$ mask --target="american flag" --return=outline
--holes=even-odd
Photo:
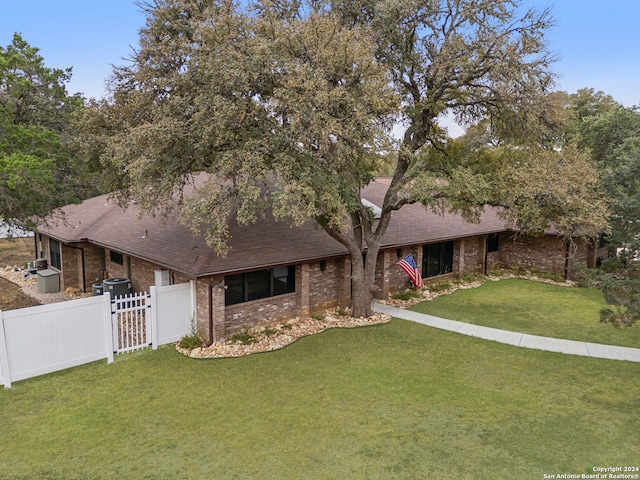
[[[396,265],[406,272],[410,279],[413,284],[417,287],[422,287],[423,283],[422,278],[412,254],[408,254],[396,263]]]

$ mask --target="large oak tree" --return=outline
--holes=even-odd
[[[84,124],[111,183],[121,199],[135,198],[144,210],[164,215],[177,207],[183,220],[197,231],[204,227],[209,243],[221,254],[226,253],[229,221],[251,222],[269,206],[277,217],[297,225],[311,219],[349,250],[352,262],[353,314],[366,316],[370,313],[378,251],[394,211],[416,201],[439,211],[458,211],[471,220],[485,204],[505,206],[505,219],[525,230],[539,231],[553,224],[569,235],[578,227],[603,227],[604,210],[597,199],[597,175],[587,160],[576,152],[557,152],[545,147],[542,132],[547,126],[545,98],[553,82],[545,36],[551,21],[548,11],[524,10],[517,0],[268,0],[236,3],[226,0],[156,0],[146,5],[147,25],[140,31],[140,44],[128,65],[115,70],[111,85],[113,96],[88,110]],[[485,148],[457,148],[437,122],[450,113],[465,125],[488,119],[492,136],[517,143],[489,151]],[[390,171],[392,179],[378,218],[361,201],[361,190],[380,171]],[[201,171],[209,172],[210,181],[190,198],[182,198],[183,186]]]

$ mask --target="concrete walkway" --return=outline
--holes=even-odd
[[[441,318],[374,302],[373,309],[377,312],[389,314],[393,317],[411,321],[436,328],[520,347],[554,352],[615,360],[622,360],[634,362],[640,362],[640,349],[583,342],[545,337],[508,331],[451,320]]]

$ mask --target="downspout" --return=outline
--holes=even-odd
[[[213,315],[213,292],[214,284],[209,284],[208,307],[209,314],[208,323],[209,323],[208,330],[208,338],[206,346],[208,347],[212,345],[214,340],[213,331],[214,322]]]
[[[39,258],[38,245],[38,237],[39,233],[36,231],[34,231],[34,250],[35,254],[34,261]]]

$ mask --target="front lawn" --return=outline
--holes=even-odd
[[[11,390],[0,390],[0,476],[4,479],[346,479],[540,479],[545,474],[593,474],[593,467],[637,465],[640,448],[640,383],[640,364],[580,357],[517,348],[397,320],[384,325],[348,330],[333,330],[300,340],[280,351],[236,359],[194,360],[179,355],[172,346],[117,357],[113,365],[100,362],[16,383]]]
[[[457,291],[450,295],[441,296],[433,300],[414,305],[411,309],[417,311],[444,318],[501,329],[530,334],[588,342],[640,348],[640,325],[624,328],[616,328],[609,324],[604,324],[599,321],[599,312],[606,302],[601,292],[594,288],[572,288],[519,279],[509,279],[497,281],[488,281],[478,288]]]

